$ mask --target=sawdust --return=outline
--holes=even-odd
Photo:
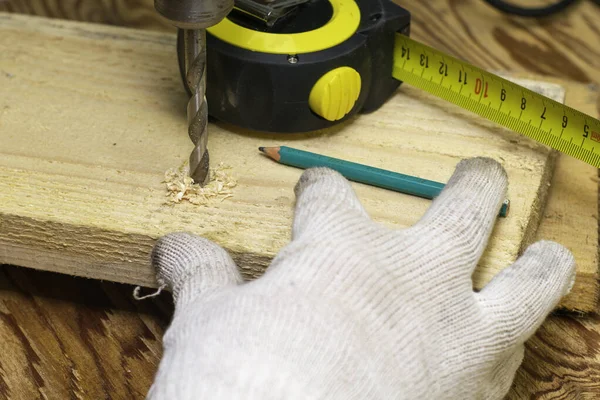
[[[166,171],[164,181],[167,191],[167,204],[177,204],[186,201],[195,205],[206,206],[213,202],[217,201],[221,202],[228,198],[233,197],[233,188],[237,187],[237,182],[231,174],[230,167],[222,163],[210,169],[210,178],[208,183],[203,187],[193,182],[193,179],[189,177],[189,166],[185,162],[180,168],[172,168]]]

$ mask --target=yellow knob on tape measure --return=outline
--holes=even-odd
[[[309,98],[309,106],[317,114],[330,121],[336,121],[341,119],[351,111],[355,104],[360,94],[361,88],[361,78],[359,73],[351,67],[341,67],[330,71],[321,77],[314,86],[311,91]]]
[[[594,166],[600,169],[600,121],[592,117],[500,77],[420,43],[416,42],[404,35],[396,34],[393,75],[397,79],[419,88],[492,121]]]

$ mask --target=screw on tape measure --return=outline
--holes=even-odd
[[[402,34],[396,34],[393,75],[397,79],[419,88],[452,103],[564,153],[594,166],[600,169],[600,121],[590,116],[514,83],[415,41]]]

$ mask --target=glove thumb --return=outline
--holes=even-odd
[[[231,257],[223,248],[208,240],[189,233],[180,232],[167,235],[159,239],[154,247],[151,258],[152,264],[157,272],[157,282],[171,291],[178,308],[192,301],[200,294],[213,289],[242,283],[243,279],[237,267]]]

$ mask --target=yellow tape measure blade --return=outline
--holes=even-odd
[[[421,89],[505,127],[594,166],[600,169],[600,124],[599,120],[526,88],[413,40],[403,34],[396,34],[393,77]]]

